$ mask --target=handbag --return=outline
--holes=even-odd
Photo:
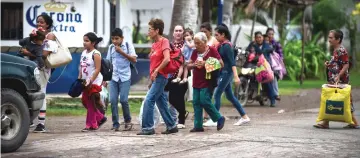
[[[68,92],[68,95],[74,98],[77,97],[79,97],[80,96],[82,92],[85,87],[85,82],[87,82],[83,79],[76,79],[72,84]]]
[[[71,62],[72,60],[72,56],[68,48],[62,45],[60,41],[59,41],[57,37],[55,37],[56,41],[58,48],[57,46],[56,52],[53,52],[48,55],[45,61],[45,63],[46,67],[51,68],[56,68],[67,64]]]
[[[325,120],[330,121],[345,122],[350,124],[354,124],[353,119],[352,121],[351,106],[350,96],[351,90],[351,86],[347,84],[345,85],[334,85],[336,86],[324,84],[322,87],[321,97],[320,108],[317,120],[316,119],[317,122]]]

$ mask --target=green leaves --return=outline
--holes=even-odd
[[[305,45],[304,49],[305,51],[304,55],[304,59],[305,77],[309,79],[323,79],[324,75],[324,63],[327,57],[325,51],[318,45],[314,41],[310,41],[309,43]],[[300,79],[299,78],[301,74],[301,68],[302,46],[302,42],[299,40],[295,40],[291,41],[288,41],[283,50],[284,50],[284,56],[285,56],[284,60],[287,70],[289,79],[294,81],[298,79]]]

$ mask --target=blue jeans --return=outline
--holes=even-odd
[[[147,93],[147,95],[144,103],[142,121],[143,119],[142,126],[142,130],[145,131],[149,131],[153,130],[154,124],[154,109],[155,101],[157,105],[163,119],[166,125],[168,130],[172,129],[176,127],[176,124],[172,118],[170,113],[169,110],[167,102],[168,102],[168,97],[164,89],[166,85],[168,80],[163,75],[159,74],[158,75],[155,80],[152,84],[150,89]]]
[[[262,84],[263,88],[265,88],[267,91],[268,96],[271,102],[271,105],[275,105],[275,100],[276,96],[272,82],[268,82],[270,83],[266,83]]]
[[[177,122],[177,112],[176,108],[172,105],[170,103],[169,107],[169,111],[171,115],[171,116],[175,123]]]
[[[277,97],[279,95],[278,88],[278,81],[275,76],[274,79],[271,83],[274,89],[274,92]]]
[[[118,104],[118,99],[120,94],[120,101],[122,108],[124,120],[125,123],[130,123],[131,121],[131,116],[128,101],[128,97],[130,89],[131,81],[132,80],[124,81],[126,82],[121,82],[120,80],[117,82],[113,80],[111,80],[109,86],[110,99],[112,115],[113,127],[119,127],[119,123]]]
[[[214,96],[215,100],[215,106],[218,111],[220,110],[221,100],[221,96],[224,91],[226,96],[226,97],[233,105],[237,110],[241,116],[244,116],[246,114],[240,103],[236,98],[233,93],[232,88],[233,72],[223,71],[221,71],[219,78],[218,85],[216,89],[215,90]]]

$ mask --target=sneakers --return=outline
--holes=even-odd
[[[177,133],[178,132],[178,128],[176,127],[173,128],[169,130],[167,130],[163,132],[160,133],[162,134],[168,134]]]
[[[204,132],[204,128],[194,128],[190,130],[191,133],[196,132]]]
[[[36,126],[32,121],[30,124],[30,128],[34,128]]]
[[[112,127],[111,130],[118,131],[120,130],[120,127]]]
[[[240,118],[239,121],[234,124],[234,126],[238,126],[249,123],[250,122],[250,118],[244,119],[245,118]]]
[[[203,124],[204,127],[216,127],[217,125],[217,123],[212,121],[210,118],[206,123]]]
[[[80,131],[85,132],[94,131],[98,129],[96,129],[91,127],[89,128],[85,128]]]
[[[46,132],[45,127],[43,124],[38,124],[33,132],[36,133],[42,133]]]
[[[124,131],[131,131],[133,126],[134,125],[130,122],[131,123],[125,123],[125,127]],[[116,129],[115,130],[116,132]]]
[[[177,124],[177,128],[180,129],[184,129],[186,126],[183,124]]]
[[[155,130],[153,129],[149,131],[142,131],[136,134],[139,135],[154,135],[155,134]]]
[[[225,123],[225,117],[223,116],[218,120],[217,125],[217,130],[219,131],[224,127]]]

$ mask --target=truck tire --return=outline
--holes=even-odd
[[[29,119],[30,119],[28,106],[24,98],[17,92],[11,89],[3,88],[5,89],[1,89],[1,121],[2,125],[1,134],[1,152],[4,153],[16,151],[23,144],[27,137],[29,132]]]

